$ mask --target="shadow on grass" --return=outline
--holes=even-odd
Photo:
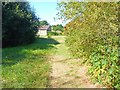
[[[51,38],[38,38],[38,41],[36,41],[42,44],[52,44],[56,45],[57,44],[61,44],[59,42]]]
[[[51,38],[38,38],[34,43],[29,45],[16,47],[8,48],[4,48],[2,51],[2,66],[9,66],[14,65],[19,62],[26,60],[32,60],[32,61],[42,58],[41,60],[44,59],[46,59],[46,57],[48,53],[50,50],[51,49],[55,47],[53,45],[59,44],[59,42]]]

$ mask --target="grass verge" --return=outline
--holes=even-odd
[[[50,65],[48,61],[48,56],[51,52],[54,47],[53,45],[59,43],[53,39],[44,38],[40,38],[34,43],[26,46],[16,47],[8,48],[4,48],[2,51],[2,88],[43,88],[48,87],[49,81],[49,79]]]

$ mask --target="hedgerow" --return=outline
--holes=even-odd
[[[60,15],[67,20],[71,20],[65,27],[65,32],[67,36],[66,40],[66,44],[68,45],[72,55],[78,58],[83,58],[82,64],[87,62],[90,66],[89,70],[88,71],[93,81],[96,81],[107,87],[118,88],[120,88],[120,76],[119,78],[120,72],[120,62],[118,58],[118,37],[119,39],[118,32],[119,25],[118,22],[118,7],[119,3],[109,2],[91,2],[85,3],[81,2],[72,2],[64,3],[66,2],[62,2],[57,5],[60,7],[61,7],[60,10],[59,15]],[[72,11],[70,13],[70,10],[74,10]]]

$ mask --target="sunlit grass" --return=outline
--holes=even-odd
[[[52,36],[52,38],[53,38],[61,43],[62,44],[55,45],[56,49],[57,47],[57,52],[56,50],[54,54],[63,56],[63,57],[67,59],[72,58],[73,58],[70,54],[69,52],[68,54],[68,48],[70,48],[65,45],[65,41],[66,37],[65,39],[66,36]]]
[[[42,39],[36,39],[38,40],[34,43],[29,45],[17,47],[8,48],[4,48],[2,51],[2,87],[7,88],[41,88],[48,87],[49,81],[50,65],[48,60],[48,56],[51,54],[53,47],[54,49],[54,44],[58,44],[58,42],[52,39],[44,38],[40,38]]]

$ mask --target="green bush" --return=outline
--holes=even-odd
[[[66,40],[66,44],[71,48],[69,48],[73,56],[77,57],[78,58],[83,58],[83,60],[82,62],[86,63],[86,62],[90,65],[89,72],[89,73],[93,80],[98,82],[108,87],[120,88],[120,76],[119,78],[120,72],[120,63],[118,59],[118,28],[119,24],[118,19],[118,3],[109,3],[111,2],[103,3],[104,2],[99,3],[95,2],[89,3],[80,3],[76,2],[72,3],[65,3],[63,2],[59,4],[63,9],[64,7],[64,12],[61,12],[65,19],[66,18],[67,19],[71,17],[71,16],[75,16],[74,17],[71,22],[68,23],[65,28],[66,33],[67,37]],[[79,12],[77,11],[82,12],[82,15],[80,16],[74,12]],[[71,12],[70,11],[71,9],[75,11]],[[81,8],[79,7],[85,7],[83,8],[79,9]],[[67,8],[68,6],[69,8],[69,9]]]
[[[49,33],[48,31],[48,36],[51,35],[51,36],[55,36],[60,35],[59,33],[50,31]]]
[[[48,38],[51,38],[51,34],[52,36],[51,32],[48,32],[47,34]]]

